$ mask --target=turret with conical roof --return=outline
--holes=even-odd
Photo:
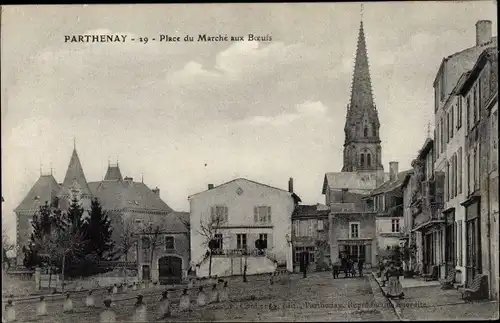
[[[62,185],[61,196],[67,198],[71,198],[76,192],[82,198],[91,198],[92,194],[87,182],[76,148],[75,146],[72,154],[69,165],[66,172],[64,180]]]
[[[378,113],[374,101],[372,90],[368,59],[367,48],[363,22],[361,19],[358,37],[351,92],[350,103],[347,108],[347,113],[345,126],[344,161],[342,172],[365,171],[383,171],[381,156],[381,148],[379,134],[379,125]]]

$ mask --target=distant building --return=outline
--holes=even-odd
[[[103,209],[108,213],[113,225],[113,239],[117,248],[120,243],[124,222],[128,221],[134,224],[134,230],[140,232],[141,223],[152,221],[160,223],[168,223],[164,226],[169,228],[160,236],[165,245],[171,245],[171,236],[175,236],[179,241],[174,249],[168,249],[169,253],[182,260],[180,269],[176,261],[168,262],[170,258],[161,260],[156,256],[152,269],[150,260],[144,257],[142,252],[137,260],[137,248],[144,246],[140,243],[129,251],[128,261],[137,263],[140,277],[156,279],[159,275],[159,271],[174,271],[176,277],[182,277],[183,270],[187,272],[189,261],[188,230],[182,226],[178,224],[179,218],[187,216],[181,212],[174,212],[160,197],[160,192],[159,188],[151,189],[142,182],[136,182],[130,177],[123,178],[118,164],[114,165],[109,165],[104,180],[93,182],[87,182],[78,154],[75,147],[72,154],[68,168],[65,175],[63,183],[58,184],[52,174],[41,174],[38,180],[15,210],[17,218],[17,243],[20,249],[28,243],[32,229],[31,223],[33,215],[46,202],[63,210],[67,209],[73,196],[80,200],[86,212],[90,207],[91,198],[95,197],[99,199]],[[23,265],[24,254],[20,251],[17,257],[18,267]],[[158,261],[162,264],[170,264],[174,269],[158,268]]]
[[[309,271],[322,270],[330,269],[329,225],[328,218],[330,209],[324,205],[317,204],[315,205],[297,205],[292,215],[292,240],[294,260],[294,272],[300,272],[300,259],[301,253],[305,251],[309,253]]]
[[[363,22],[361,21],[359,31],[351,92],[350,102],[347,106],[347,113],[344,131],[345,135],[342,172],[327,172],[324,178],[322,192],[325,196],[325,203],[330,209],[329,219],[330,243],[330,256],[332,262],[336,262],[341,252],[356,257],[364,257],[368,267],[375,262],[376,250],[376,214],[363,198],[369,195],[371,191],[381,185],[389,179],[389,174],[384,172],[381,143],[379,131],[380,127],[378,112],[373,99],[366,43]]]
[[[484,50],[477,60],[473,68],[464,75],[463,81],[459,85],[459,92],[466,105],[466,112],[464,120],[465,136],[465,143],[464,150],[467,162],[465,198],[461,204],[465,208],[466,238],[466,281],[470,282],[477,273],[487,274],[489,279],[490,298],[498,299],[499,288],[498,273],[499,269],[498,248],[499,244],[498,193],[498,119],[497,109],[498,81],[498,56],[497,47],[492,47]]]
[[[380,254],[380,250],[385,250],[389,247],[400,246],[404,243],[403,225],[404,221],[404,216],[403,194],[402,185],[406,176],[410,171],[398,172],[398,162],[390,162],[390,179],[375,189],[371,191],[368,199],[373,207],[373,211],[377,213],[376,220],[377,252]]]
[[[248,275],[273,272],[277,266],[281,266],[289,271],[293,271],[293,263],[291,239],[292,231],[292,213],[300,200],[295,193],[242,178],[239,178],[217,186],[209,185],[208,190],[189,196],[191,227],[191,256],[196,268],[196,275],[201,278],[210,275],[227,276],[243,274],[246,262]],[[257,250],[256,240],[264,240],[264,250]],[[216,240],[216,246],[212,245],[211,270],[209,240]]]

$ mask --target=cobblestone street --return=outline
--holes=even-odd
[[[270,286],[267,280],[254,280],[250,278],[248,283],[232,282],[229,294],[231,302],[215,304],[211,304],[203,308],[194,307],[189,313],[181,313],[177,312],[178,293],[172,291],[173,313],[170,318],[161,322],[186,321],[246,321],[250,320],[263,321],[351,321],[398,320],[391,305],[382,295],[371,276],[332,280],[330,273],[315,273],[304,279],[297,275],[293,275],[289,283],[277,283]],[[62,313],[62,301],[50,302],[48,308],[50,315],[43,320],[35,320],[35,303],[23,304],[18,305],[19,320],[23,322],[51,322],[56,323],[84,321],[91,322],[98,322],[99,314],[102,310],[102,298],[98,298],[98,308],[90,309],[84,307],[83,299],[74,299],[75,311],[70,314]],[[113,308],[116,312],[118,322],[129,322],[132,315],[135,293],[117,295]],[[148,322],[160,322],[156,318],[157,308],[157,302],[163,289],[159,288],[141,292],[148,307]],[[194,292],[191,292],[193,306],[195,303]],[[371,289],[375,287],[375,294]]]

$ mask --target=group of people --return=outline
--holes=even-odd
[[[364,259],[362,258],[357,259],[345,253],[341,253],[339,259],[332,265],[333,275],[333,279],[339,278],[340,271],[344,271],[345,278],[350,277],[356,277],[356,266],[360,277],[363,276]]]

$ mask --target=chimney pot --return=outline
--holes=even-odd
[[[293,178],[289,178],[289,182],[288,183],[289,189],[288,189],[290,193],[294,193],[293,180]]]
[[[476,46],[479,46],[484,44],[492,40],[492,22],[489,20],[479,20],[476,24]]]
[[[210,190],[214,188],[214,184],[208,184],[208,190]]]
[[[152,189],[153,193],[159,197],[160,195],[160,190],[157,186],[155,189]]]
[[[398,173],[398,162],[393,161],[389,163],[390,173],[390,181],[395,181],[397,179]]]

